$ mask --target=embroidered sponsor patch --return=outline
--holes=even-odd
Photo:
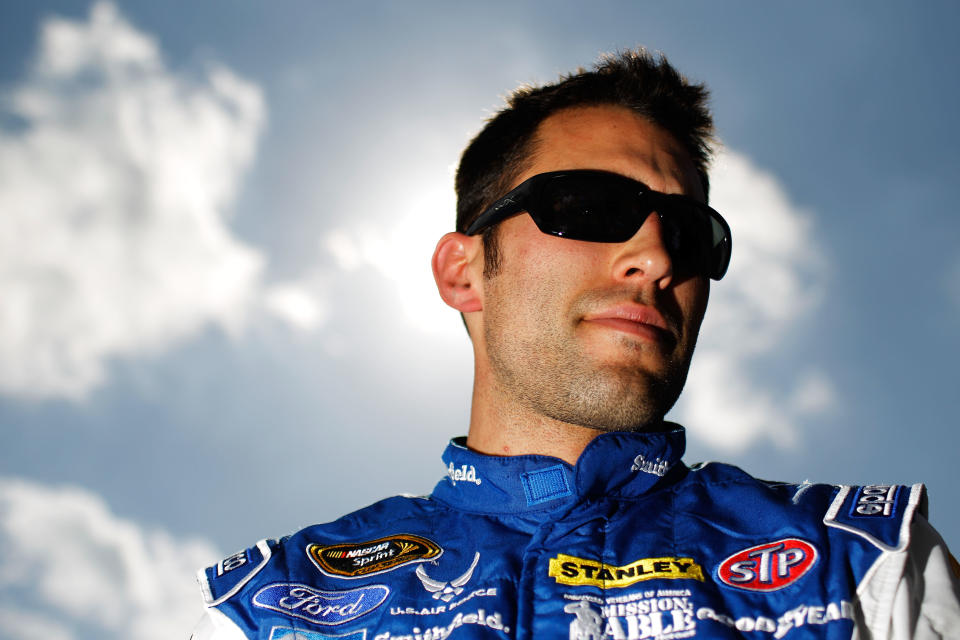
[[[276,626],[271,629],[269,640],[328,640],[332,639],[341,640],[366,640],[366,629],[343,634],[332,634],[293,628]]]
[[[674,590],[646,590],[612,598],[603,599],[584,594],[564,594],[565,600],[570,600],[563,608],[564,612],[572,615],[569,625],[569,638],[581,640],[607,638],[630,640],[650,639],[663,640],[674,640],[696,636],[697,625],[694,616],[694,603],[688,591]],[[671,595],[677,593],[686,595]]]
[[[807,625],[823,625],[835,621],[855,619],[853,604],[848,601],[842,600],[824,605],[800,605],[775,618],[763,616],[754,617],[748,616],[735,619],[728,615],[719,613],[708,607],[703,607],[697,610],[696,615],[698,620],[711,620],[742,632],[762,632],[770,634],[775,638],[782,638],[795,628]]]
[[[441,547],[432,541],[422,537],[410,534],[399,534],[365,542],[328,545],[312,544],[307,547],[307,554],[322,573],[335,577],[355,578],[383,573],[410,563],[431,560],[440,556],[443,551]]]
[[[457,482],[468,482],[477,485],[482,485],[482,479],[478,476],[474,466],[464,464],[459,467],[455,467],[451,461],[447,470],[448,477],[453,485],[456,486]]]
[[[404,615],[415,616],[431,616],[436,615],[457,609],[476,598],[497,597],[498,591],[496,587],[488,587],[469,591],[460,597],[451,601],[447,604],[441,604],[431,607],[425,607],[399,606],[390,608],[390,614],[396,616]]]
[[[667,473],[671,466],[669,462],[658,457],[654,460],[647,459],[643,454],[638,454],[635,458],[631,467],[631,471],[638,471],[662,477]]]
[[[232,555],[219,562],[216,566],[216,576],[219,577],[223,576],[224,574],[248,564],[249,559],[247,550],[243,550]]]
[[[774,591],[785,587],[795,582],[808,572],[816,563],[818,556],[816,548],[808,542],[793,537],[759,545],[742,550],[730,556],[719,565],[717,572],[718,578],[725,584],[729,586],[752,591]]]
[[[374,640],[388,640],[392,638],[407,640],[413,638],[431,638],[439,640],[448,638],[456,630],[464,626],[483,627],[506,634],[510,633],[511,627],[505,624],[503,615],[498,612],[492,612],[481,608],[468,613],[459,612],[447,622],[431,626],[423,624],[396,635],[387,632],[379,633],[374,636]],[[501,634],[484,634],[490,636],[502,637]],[[472,637],[480,637],[479,629]],[[458,633],[456,637],[462,637]]]
[[[425,590],[431,593],[433,598],[448,603],[463,592],[465,586],[471,578],[480,558],[480,553],[476,552],[473,560],[466,572],[459,576],[448,582],[434,579],[428,576],[422,565],[417,568],[416,575],[421,582]]]
[[[689,579],[704,580],[702,567],[691,558],[669,557],[643,558],[623,566],[608,565],[604,563],[562,554],[549,560],[548,575],[556,580],[558,584],[573,585],[588,585],[609,588],[625,587],[641,581],[656,579]]]
[[[372,611],[382,604],[391,591],[384,585],[372,585],[344,591],[321,591],[303,584],[285,583],[273,583],[257,591],[251,600],[254,606],[274,611],[319,625],[336,625],[346,623]]]
[[[214,565],[198,572],[198,579],[206,602],[208,606],[216,605],[231,597],[236,593],[255,575],[266,566],[271,556],[271,548],[275,541],[269,540],[261,540],[256,546],[233,554]]]
[[[892,517],[895,513],[897,493],[900,487],[896,485],[866,485],[858,488],[849,514],[854,517]]]

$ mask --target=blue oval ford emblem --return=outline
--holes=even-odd
[[[276,611],[285,615],[305,620],[318,625],[337,625],[353,620],[373,610],[385,601],[390,591],[385,585],[374,585],[341,591],[322,591],[303,584],[283,583],[274,583],[259,590],[253,597],[252,602],[255,606]]]

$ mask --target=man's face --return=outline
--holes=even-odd
[[[496,386],[526,409],[555,420],[603,430],[627,430],[658,421],[675,402],[683,386],[708,297],[709,285],[705,276],[675,277],[671,261],[661,240],[659,217],[650,215],[632,239],[623,243],[597,243],[564,239],[541,233],[528,215],[522,214],[503,221],[498,229],[501,269],[483,282],[482,350]],[[623,174],[661,192],[684,194],[705,199],[692,161],[673,137],[625,108],[600,106],[568,109],[548,117],[539,127],[531,160],[513,186],[534,175],[553,170],[598,169]]]

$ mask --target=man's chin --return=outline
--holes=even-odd
[[[675,349],[670,345],[640,341],[621,340],[614,342],[589,343],[582,352],[585,359],[594,363],[597,369],[606,371],[615,376],[629,376],[638,374],[652,379],[673,377],[678,367],[677,362],[678,356]]]
[[[626,381],[621,374],[616,380],[607,379],[606,383],[597,384],[599,376],[572,391],[566,402],[543,408],[544,413],[553,419],[601,431],[640,431],[658,428],[664,416],[675,403],[679,396],[684,381],[669,377],[657,377],[645,372],[633,371]]]

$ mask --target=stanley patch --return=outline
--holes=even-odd
[[[622,567],[562,554],[555,558],[550,559],[548,575],[554,578],[558,584],[597,586],[603,588],[612,588],[625,587],[641,581],[656,579],[693,579],[704,581],[703,568],[691,558],[665,557],[639,559]]]
[[[442,548],[431,540],[411,534],[399,534],[378,539],[357,543],[347,543],[331,545],[310,544],[307,548],[307,554],[322,573],[336,577],[356,578],[383,573],[410,563],[431,560],[440,556],[443,552]]]

